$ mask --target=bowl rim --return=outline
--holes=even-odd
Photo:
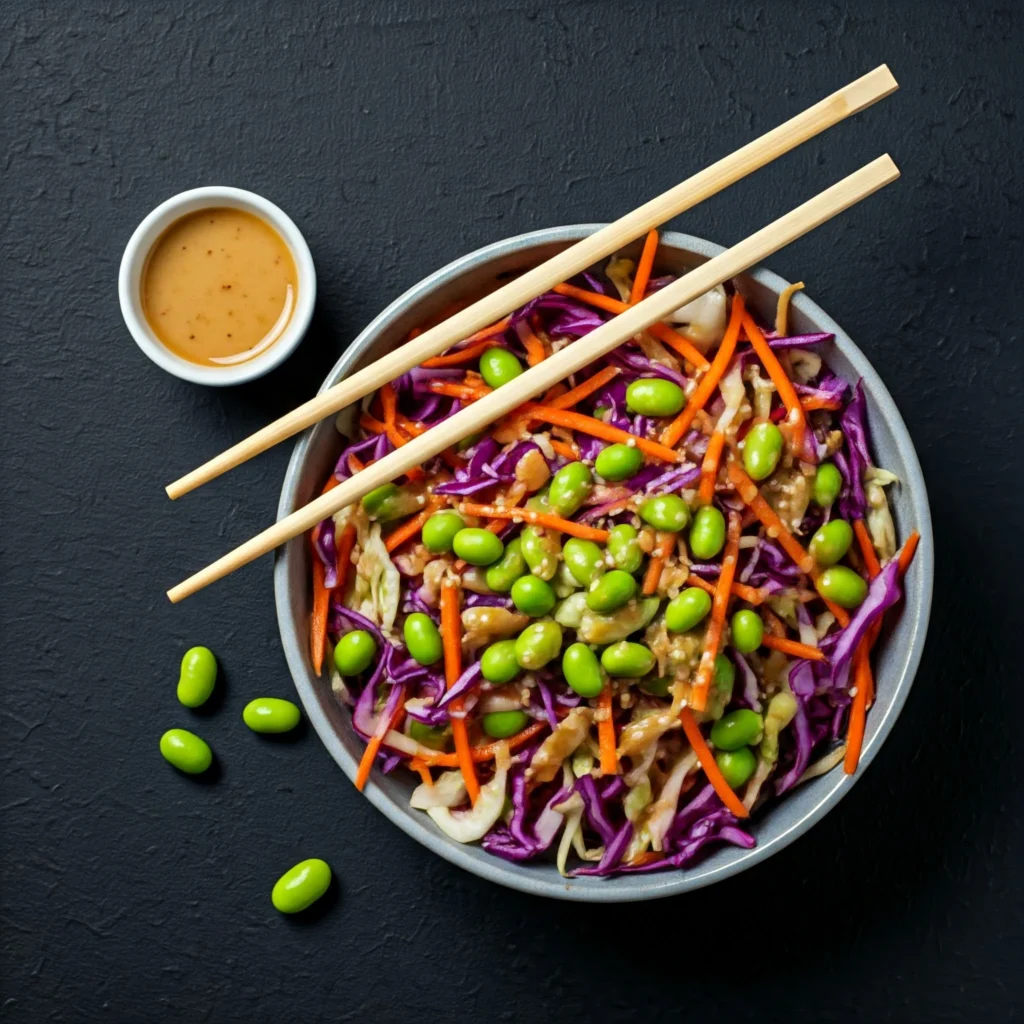
[[[815,782],[830,781],[814,805],[778,834],[762,841],[750,850],[729,847],[731,855],[724,864],[700,863],[685,870],[629,876],[630,886],[615,885],[621,878],[550,879],[525,872],[495,856],[473,856],[479,845],[460,846],[428,827],[428,819],[394,803],[371,778],[363,794],[394,824],[434,853],[477,876],[532,895],[589,902],[633,902],[679,894],[729,878],[780,851],[811,828],[847,794],[877,754],[904,705],[921,660],[930,615],[934,568],[934,548],[927,491],[917,454],[897,406],[873,366],[843,329],[804,293],[796,293],[792,304],[814,319],[820,330],[835,334],[835,343],[862,379],[881,418],[887,422],[907,473],[901,484],[909,493],[921,539],[915,562],[914,584],[906,587],[904,611],[914,609],[906,662],[893,688],[890,701],[866,739],[856,775],[829,772]],[[539,229],[488,244],[436,270],[391,302],[349,345],[324,380],[320,393],[343,378],[381,331],[445,283],[492,260],[533,246],[578,240],[606,226],[598,222]],[[320,705],[316,690],[323,682],[313,677],[305,661],[305,637],[295,636],[288,617],[290,544],[275,552],[274,577],[275,599],[283,648],[298,693],[316,733],[351,781],[355,776],[358,762],[348,753]],[[285,474],[278,510],[279,519],[294,510],[295,493],[313,431],[311,427],[297,440]],[[719,245],[683,232],[665,231],[660,243],[708,259],[725,250]],[[768,269],[759,266],[742,274],[778,294],[790,283]]]

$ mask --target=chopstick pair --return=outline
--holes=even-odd
[[[794,240],[896,179],[900,173],[888,155],[877,159],[668,286],[656,292],[603,325],[327,492],[168,591],[168,597],[175,603],[299,535],[346,506],[486,426],[607,353],[703,293],[755,265]],[[166,488],[173,499],[344,407],[578,273],[658,225],[898,88],[888,68],[883,65],[782,125],[474,304],[276,421]]]

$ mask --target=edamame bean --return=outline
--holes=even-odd
[[[524,575],[515,581],[511,589],[511,595],[514,605],[520,612],[534,618],[546,615],[553,609],[556,601],[556,596],[553,589],[549,583],[533,575]]]
[[[522,668],[532,671],[539,669],[559,655],[562,639],[562,628],[553,620],[540,620],[527,626],[515,641],[515,652],[518,663]]]
[[[502,684],[509,682],[519,674],[520,667],[516,657],[516,640],[508,639],[493,643],[486,648],[481,658],[481,670],[484,679],[491,683]]]
[[[207,647],[197,646],[188,650],[182,658],[179,679],[177,686],[177,700],[186,707],[194,708],[202,705],[210,698],[215,686],[217,671],[216,657]]]
[[[817,466],[813,487],[813,494],[815,502],[822,507],[828,507],[835,501],[841,490],[843,481],[839,469],[831,462],[822,462]]]
[[[661,697],[667,697],[673,681],[670,677],[656,677],[645,679],[640,681],[639,686],[646,692],[654,696]]]
[[[572,515],[583,505],[593,486],[593,476],[590,468],[581,462],[571,462],[559,470],[552,478],[548,494],[548,500],[551,508],[561,516],[566,517]]]
[[[421,665],[430,666],[440,661],[443,655],[442,639],[437,626],[428,614],[416,612],[409,615],[404,623],[403,632],[405,642],[410,655]]]
[[[489,736],[496,739],[501,739],[513,736],[525,728],[530,718],[525,712],[516,710],[487,713],[482,718],[482,729]]]
[[[443,726],[430,726],[415,719],[409,719],[409,736],[418,743],[431,749],[442,751],[447,747],[447,729]]]
[[[443,511],[433,515],[427,520],[422,529],[422,538],[424,546],[432,553],[438,554],[451,552],[454,538],[465,526],[465,522],[461,515],[454,511]]]
[[[366,630],[354,630],[340,637],[334,651],[335,666],[342,676],[356,676],[365,671],[373,661],[377,647],[374,637]]]
[[[762,481],[772,474],[777,466],[783,450],[784,440],[780,429],[771,422],[761,422],[754,425],[747,434],[743,443],[743,462],[748,475],[755,481]]]
[[[401,488],[392,483],[383,485],[368,493],[362,500],[363,508],[375,522],[385,523],[422,510],[425,498],[416,490]]]
[[[641,467],[643,463],[643,453],[638,449],[619,442],[608,446],[600,451],[595,461],[595,468],[598,474],[606,480],[614,482],[623,481],[632,477]]]
[[[757,765],[756,757],[749,747],[742,747],[735,751],[718,751],[715,756],[715,760],[727,783],[731,788],[736,789],[744,785],[754,773]]]
[[[665,625],[671,632],[683,632],[696,626],[707,616],[712,606],[712,597],[701,589],[693,586],[684,590],[665,607]]]
[[[166,760],[175,767],[188,774],[199,774],[207,770],[212,762],[212,752],[207,743],[199,737],[189,731],[182,729],[170,729],[161,736],[159,744],[161,753]]]
[[[603,679],[599,661],[596,654],[585,644],[578,642],[569,646],[563,655],[562,666],[563,675],[567,683],[577,694],[586,699],[597,698],[603,687]]]
[[[550,512],[551,508],[548,497],[550,483],[541,490],[529,497],[524,505],[528,510],[540,512]]]
[[[862,603],[867,593],[867,585],[863,578],[847,566],[835,565],[825,570],[816,580],[816,588],[822,596],[847,609],[855,608]]]
[[[516,538],[507,545],[501,558],[486,569],[485,580],[489,589],[497,593],[508,593],[517,579],[527,573],[528,569],[521,552],[521,542],[520,538]]]
[[[487,566],[501,558],[504,550],[504,546],[501,540],[493,533],[488,530],[480,528],[464,528],[455,535],[453,542],[453,549],[455,554],[469,564],[480,566]]]
[[[393,483],[386,483],[366,494],[362,499],[362,506],[369,516],[375,516],[381,506],[385,504],[387,500],[395,496],[398,492],[398,487]]]
[[[689,510],[682,498],[674,494],[665,494],[647,499],[640,507],[639,512],[642,519],[657,530],[672,532],[679,532],[685,528],[689,520]]]
[[[734,614],[731,621],[732,645],[738,651],[744,654],[753,652],[759,648],[763,639],[764,627],[760,616],[755,612],[749,609],[741,609]]]
[[[325,861],[315,858],[301,861],[281,876],[274,886],[272,892],[272,902],[275,908],[282,913],[291,914],[297,913],[307,908],[326,893],[332,878],[332,871]]]
[[[278,698],[257,698],[249,702],[243,710],[242,716],[245,723],[252,731],[265,734],[278,734],[290,731],[298,725],[301,717],[299,709],[293,702]]]
[[[573,537],[564,544],[563,557],[564,563],[575,580],[583,586],[587,586],[603,572],[605,568],[603,552],[594,542]]]
[[[724,694],[731,696],[734,687],[736,671],[734,666],[725,654],[719,653],[716,658],[714,666],[713,676],[714,686]]]
[[[517,357],[511,352],[504,348],[494,347],[485,351],[481,356],[479,362],[479,371],[485,382],[492,388],[497,388],[518,376],[523,372],[523,366]]]
[[[539,530],[532,526],[526,526],[520,534],[521,552],[532,574],[545,581],[552,579],[557,571],[562,547],[560,534],[551,530]]]
[[[627,604],[635,594],[637,587],[636,580],[628,573],[620,569],[613,569],[599,577],[590,586],[586,595],[587,606],[593,611],[605,614],[610,613]]]
[[[635,413],[652,417],[662,417],[675,415],[682,409],[685,399],[682,389],[674,382],[658,378],[642,378],[633,382],[627,387],[626,394],[627,409]]]
[[[606,648],[601,655],[601,665],[609,675],[617,677],[640,678],[648,674],[656,664],[655,656],[645,645],[628,641],[620,641]]]
[[[637,540],[638,536],[637,530],[630,524],[620,524],[615,526],[610,530],[607,545],[607,549],[616,567],[630,573],[634,573],[640,568],[643,558],[643,553]]]
[[[819,528],[813,536],[809,546],[810,552],[818,564],[824,566],[831,566],[836,564],[846,555],[853,541],[853,530],[849,523],[841,519],[833,519]]]
[[[464,452],[475,446],[480,441],[483,436],[483,432],[476,432],[459,441],[456,446],[457,451]]]
[[[703,560],[711,559],[721,551],[725,543],[726,527],[724,516],[718,508],[712,505],[700,507],[695,514],[689,536],[689,544],[692,554],[697,558]]]
[[[762,717],[756,712],[749,709],[739,709],[726,714],[712,725],[710,736],[715,747],[720,750],[735,751],[742,747],[752,745],[760,741],[763,730]]]

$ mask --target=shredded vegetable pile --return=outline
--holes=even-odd
[[[330,665],[333,688],[366,745],[355,783],[362,790],[373,768],[412,771],[419,779],[410,801],[449,836],[515,862],[552,857],[563,875],[609,875],[685,867],[713,844],[756,845],[747,820],[766,803],[839,764],[855,772],[875,689],[870,657],[886,611],[896,603],[918,539],[913,532],[900,550],[885,491],[896,478],[872,463],[863,389],[834,375],[819,353],[832,336],[787,334],[793,286],[781,296],[773,331],[758,323],[735,288],[718,287],[537,399],[313,529],[312,661],[317,672]],[[591,331],[673,278],[652,276],[659,236],[651,232],[638,263],[619,257],[535,299],[505,319],[399,378],[338,418],[345,445],[326,490]]]

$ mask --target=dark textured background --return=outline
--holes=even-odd
[[[624,1020],[654,1019],[1005,1020],[1022,997],[1020,556],[1021,355],[1021,17],[1008,4],[523,2],[125,3],[6,3],[0,12],[2,480],[2,940],[0,1016],[11,1021]],[[428,272],[474,247],[529,228],[614,217],[885,60],[903,85],[895,96],[679,220],[678,227],[728,244],[888,148],[904,170],[901,182],[771,260],[840,320],[880,369],[916,441],[932,498],[938,565],[931,634],[917,683],[897,728],[855,791],[808,836],[743,877],[683,898],[635,907],[566,906],[504,891],[431,857],[361,800],[311,732],[270,743],[246,731],[239,710],[253,695],[292,693],[273,616],[269,559],[172,609],[163,590],[273,519],[287,445],[173,506],[162,494],[166,482],[313,393],[343,347],[381,307]],[[277,201],[305,231],[321,276],[315,326],[299,353],[267,379],[235,390],[204,390],[164,375],[134,346],[119,316],[115,277],[123,245],[140,218],[171,193],[208,182],[242,185]],[[340,882],[327,907],[303,921],[279,917],[267,897],[278,872],[307,855],[327,858]],[[202,642],[217,651],[226,683],[217,712],[197,717],[175,703],[176,665],[185,647]],[[173,724],[198,727],[216,749],[220,776],[208,785],[179,775],[159,759],[157,736]]]

